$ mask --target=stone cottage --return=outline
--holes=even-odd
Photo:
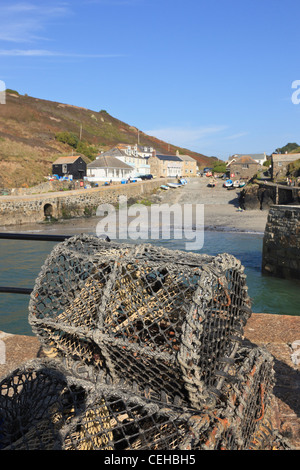
[[[154,151],[152,157],[149,157],[148,162],[150,166],[150,170],[151,174],[157,177],[177,177],[182,176],[183,165],[183,161],[178,156],[157,154]]]
[[[296,153],[298,154],[272,154],[271,159],[271,165],[272,179],[275,180],[281,179],[285,178],[289,164],[294,162],[300,159],[300,153]]]
[[[237,158],[233,158],[227,165],[227,170],[230,171],[230,177],[236,179],[249,179],[253,177],[257,173],[262,166],[255,160],[251,157],[246,155]]]
[[[182,166],[182,174],[180,174],[184,177],[193,176],[197,176],[197,162],[195,159],[188,155],[180,155],[178,151],[177,150],[176,154],[180,159],[183,163]]]

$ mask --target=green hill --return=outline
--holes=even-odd
[[[300,146],[296,143],[289,143],[284,146],[284,147],[276,149],[276,152],[279,153],[283,154],[288,153],[300,153]]]
[[[200,166],[211,166],[216,159],[172,145],[141,132],[135,127],[125,123],[109,115],[105,110],[95,111],[62,103],[44,100],[20,94],[12,90],[6,90],[6,105],[0,105],[0,187],[12,187],[31,186],[44,181],[44,177],[51,173],[52,163],[60,155],[68,155],[72,152],[81,153],[93,158],[101,151],[105,151],[119,143],[134,144],[138,142],[138,134],[140,144],[153,147],[159,152],[166,154],[174,154],[178,149],[181,154],[188,154],[197,160]],[[62,133],[75,136],[76,144],[61,137]]]

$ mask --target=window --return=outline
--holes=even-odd
[[[242,169],[248,169],[249,167],[249,165],[247,164],[243,164],[242,167]]]
[[[66,174],[67,172],[67,164],[63,164],[62,167],[62,173]]]

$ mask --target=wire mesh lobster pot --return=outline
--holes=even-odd
[[[273,358],[267,351],[259,347],[253,348],[241,347],[238,352],[227,373],[227,380],[225,380],[225,376],[221,377],[218,386],[220,399],[224,406],[224,414],[215,431],[210,433],[204,447],[209,449],[222,448],[228,448],[228,442],[222,443],[222,438],[224,431],[224,427],[234,428],[234,448],[239,450],[248,449],[266,449],[271,447],[274,440],[273,429],[270,417],[270,405],[274,383],[274,379]]]
[[[102,382],[96,384],[74,377],[58,360],[38,359],[27,363],[3,379],[0,384],[0,449],[5,450],[150,450],[235,450],[280,448],[274,437],[272,426],[266,419],[269,403],[272,382],[271,363],[267,357],[261,358],[258,351],[243,351],[236,365],[236,379],[240,380],[240,386],[234,391],[235,403],[227,403],[226,407],[213,409],[204,405],[198,410],[149,398],[135,393],[133,389],[125,388]],[[259,383],[265,386],[264,403],[253,399]],[[227,395],[227,400],[233,400],[232,390]],[[228,384],[223,390],[225,395]],[[243,357],[244,364],[239,363]]]
[[[43,360],[28,362],[0,382],[0,450],[95,450],[186,449],[191,447],[191,441],[198,441],[197,435],[202,426],[207,427],[206,415],[202,412],[198,413],[192,410],[176,408],[166,404],[152,401],[134,394],[128,390],[103,384],[96,387],[90,382],[77,379],[67,373],[59,362],[48,362]]]
[[[130,385],[135,381],[142,390],[149,389],[160,399],[162,391],[173,400],[177,397],[185,403],[197,408],[203,405],[203,400],[212,401],[212,397],[217,388],[220,375],[225,374],[237,351],[243,335],[243,329],[251,313],[244,269],[239,260],[228,254],[212,256],[170,250],[149,245],[129,245],[107,242],[92,236],[84,235],[74,237],[56,246],[47,259],[36,281],[29,305],[29,322],[34,333],[38,336],[47,355],[78,363],[82,375],[94,380],[108,376],[114,381]]]

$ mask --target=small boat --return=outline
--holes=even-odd
[[[226,188],[234,186],[233,185],[233,184],[232,180],[226,180],[228,181],[224,182],[223,187],[227,187]]]
[[[246,182],[240,182],[239,188],[240,187],[241,188],[245,186],[246,184]]]
[[[182,186],[181,184],[177,183],[169,183],[167,184],[169,188],[177,188]]]
[[[168,190],[170,188],[166,185],[161,185],[160,188],[164,190]]]
[[[240,186],[240,184],[239,180],[233,182],[233,187],[235,188],[239,188]]]

